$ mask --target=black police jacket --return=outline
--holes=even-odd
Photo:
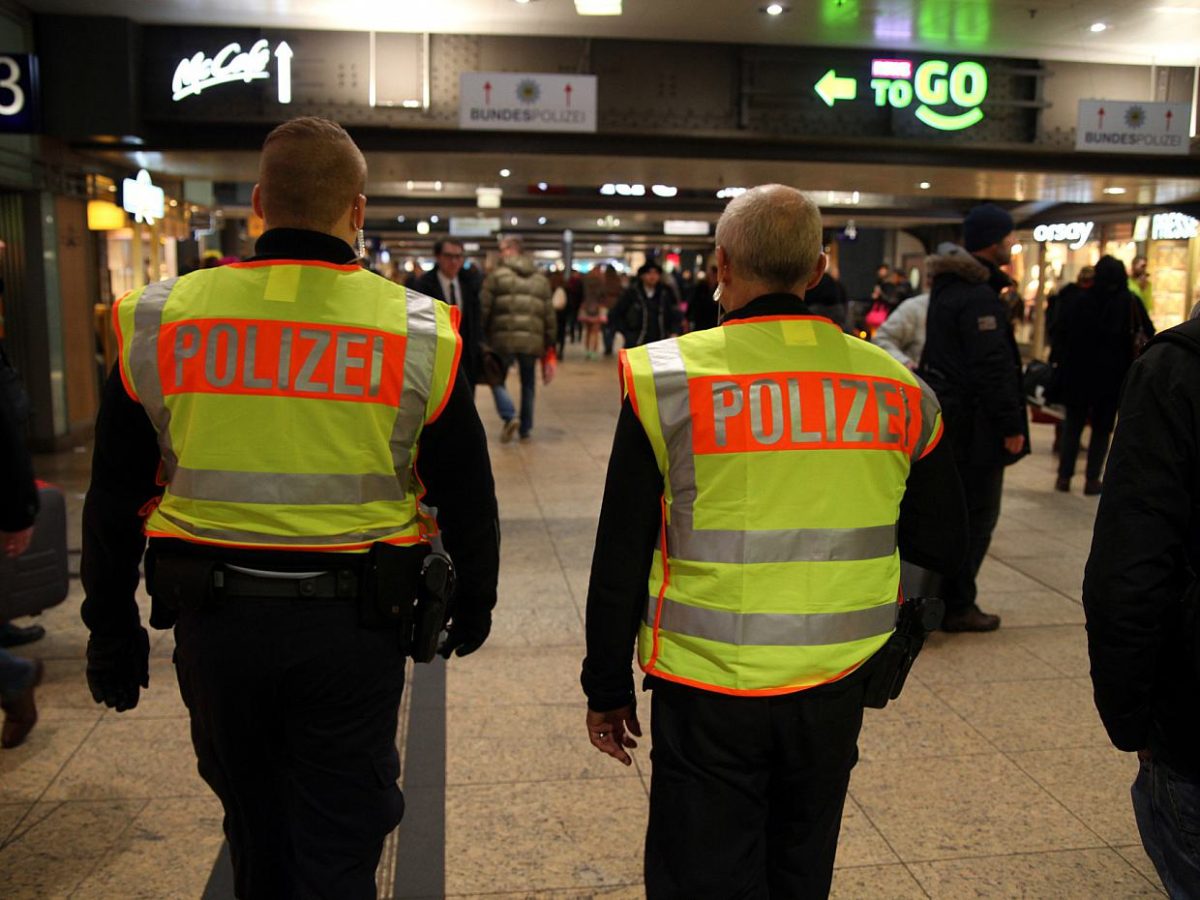
[[[1010,464],[1029,452],[1029,432],[1022,384],[1020,355],[999,292],[1011,283],[1006,275],[989,262],[954,246],[950,251],[929,257],[927,264],[932,283],[925,344],[919,372],[937,394],[942,407],[946,431],[959,466],[989,467]],[[1011,455],[1004,450],[1004,438],[1019,434],[1025,435],[1025,447],[1021,454]]]
[[[1200,646],[1197,628],[1200,617],[1200,465],[1200,322],[1188,322],[1155,338],[1131,368],[1126,381],[1085,574],[1083,592],[1095,703],[1114,746],[1129,752],[1149,747],[1157,758],[1192,777],[1200,777]]]

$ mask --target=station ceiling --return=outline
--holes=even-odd
[[[661,235],[664,219],[715,219],[726,201],[716,195],[721,188],[781,181],[814,193],[830,224],[902,227],[958,220],[967,207],[983,198],[1008,203],[1030,218],[1059,204],[1105,204],[1115,210],[1200,202],[1200,174],[1176,167],[1157,174],[1135,169],[1078,171],[1084,163],[1070,153],[1050,167],[1044,160],[1021,161],[1019,151],[970,167],[955,161],[897,155],[891,160],[743,158],[735,151],[705,150],[705,158],[681,156],[676,149],[658,153],[512,150],[468,153],[427,151],[413,137],[399,149],[381,140],[368,147],[370,218],[373,230],[408,235],[417,220],[491,214],[548,235],[569,227],[599,241],[630,234]],[[580,16],[572,0],[392,0],[24,0],[35,12],[125,16],[141,23],[581,37],[868,48],[952,52],[1105,63],[1197,65],[1200,55],[1200,0],[871,0],[780,0],[786,11],[774,18],[763,11],[769,0],[624,0],[621,16]],[[211,181],[253,183],[258,155],[244,142],[223,146],[183,144],[197,149],[152,151],[112,150],[106,155],[124,165]],[[673,199],[601,195],[599,187],[612,184],[668,185],[680,191]],[[501,187],[502,207],[494,212],[475,209],[477,187]]]
[[[260,26],[343,30],[555,36],[873,48],[946,52],[985,52],[989,55],[1092,62],[1193,66],[1200,62],[1200,0],[949,0],[778,0],[785,12],[772,17],[764,11],[770,0],[623,0],[619,16],[584,16],[577,13],[574,0],[307,0],[24,0],[36,12],[125,16],[144,23]]]

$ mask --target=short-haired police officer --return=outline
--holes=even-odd
[[[458,567],[457,608],[443,652],[470,653],[487,638],[496,592],[499,546],[494,487],[482,428],[466,386],[456,379],[460,342],[451,308],[363,270],[351,245],[364,224],[366,161],[345,130],[331,121],[303,117],[278,126],[266,139],[252,203],[266,225],[253,259],[156,283],[121,298],[115,310],[121,359],[106,387],[97,424],[92,479],[85,506],[82,569],[89,640],[87,676],[94,698],[119,711],[133,708],[148,680],[148,641],[134,596],[144,547],[153,627],[175,627],[176,668],[201,775],[223,803],[238,898],[375,897],[375,872],[384,840],[404,812],[395,739],[417,581],[439,530]]]
[[[936,570],[952,569],[963,554],[964,507],[952,462],[940,443],[941,425],[937,399],[908,370],[882,351],[808,311],[802,298],[825,271],[820,212],[804,195],[788,186],[758,186],[728,204],[715,235],[723,326],[625,351],[620,362],[625,398],[611,456],[587,603],[587,650],[582,679],[588,702],[587,726],[592,745],[628,765],[638,724],[629,660],[636,633],[639,663],[653,689],[653,767],[644,870],[648,897],[656,898],[819,897],[827,895],[873,657],[889,642],[897,617],[901,557]]]

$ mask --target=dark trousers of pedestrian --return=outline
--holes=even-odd
[[[531,354],[518,353],[506,359],[505,382],[507,378],[508,369],[515,359],[519,373],[521,389],[520,412],[520,436],[525,437],[531,432],[533,424],[536,388],[536,378],[538,357]],[[517,410],[504,382],[492,388],[497,411],[502,420],[507,422],[517,416]]]
[[[1131,790],[1136,821],[1144,847],[1170,897],[1191,900],[1200,897],[1200,784],[1158,761],[1141,762],[1139,773]]]
[[[857,740],[863,717],[863,680],[858,672],[841,681],[805,691],[771,697],[731,696],[656,680],[652,700],[652,775],[649,822],[645,850],[645,881],[648,900],[701,900],[705,898],[823,898],[829,894],[840,826],[851,771],[857,760]]]
[[[556,351],[560,360],[565,358],[565,348],[568,330],[568,311],[565,309],[555,311],[556,317]]]
[[[1089,439],[1085,472],[1088,481],[1100,481],[1109,446],[1109,441],[1115,422],[1117,409],[1115,405],[1095,403],[1088,405],[1068,406],[1063,426],[1060,448],[1058,476],[1062,479],[1070,479],[1074,475],[1083,430],[1090,418],[1091,434]]]
[[[614,346],[617,330],[616,325],[610,322],[603,326],[603,335],[604,351],[606,356],[610,356],[613,354]]]
[[[182,611],[176,627],[176,664],[181,693],[190,714],[192,738],[201,775],[222,802],[238,900],[376,897],[375,874],[385,838],[401,820],[405,803],[398,787],[399,759],[395,744],[398,710],[404,683],[405,662],[395,631],[359,628],[355,600],[237,598],[223,599],[200,609]]]
[[[942,594],[947,611],[964,609],[975,603],[977,596],[976,578],[986,556],[1001,509],[1004,470],[1003,466],[983,467],[963,465],[959,470],[967,506],[968,520],[968,555],[958,571],[945,577],[942,582]]]

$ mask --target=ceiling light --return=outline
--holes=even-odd
[[[1099,33],[1103,32],[1107,30],[1109,26],[1105,23],[1101,22],[1095,22],[1090,27],[1090,31],[1093,33]]]
[[[931,183],[927,181],[921,181],[918,186],[921,190],[929,190],[931,187]]]
[[[501,168],[499,172],[500,177],[506,178],[511,175],[511,170],[507,168]]]
[[[518,225],[518,221],[519,221],[517,216],[512,216],[509,221],[510,221],[510,225],[514,226]]]
[[[760,10],[770,16],[778,16],[787,11],[787,7],[779,3],[772,3]]]
[[[539,225],[545,225],[547,222],[547,218],[544,216],[542,216],[537,219]]]
[[[622,0],[575,0],[575,6],[577,14],[585,16],[613,16],[622,14]]]
[[[859,204],[861,197],[860,192],[856,190],[852,192],[851,199],[851,204]]]
[[[601,254],[603,250],[602,245],[596,244],[593,248],[595,254]]]
[[[437,224],[440,220],[438,215],[431,215],[429,218],[429,222],[433,224]]]
[[[530,0],[513,0],[519,5],[528,5],[530,2]]]
[[[605,219],[603,218],[598,218],[596,221],[597,226],[603,227],[605,223]]]
[[[439,192],[443,190],[443,182],[439,180],[434,182],[434,190]]]
[[[543,191],[547,191],[549,187],[547,183],[543,181],[544,182],[538,182],[537,185],[538,190]]]
[[[1107,187],[1103,189],[1103,193],[1107,195],[1122,195],[1126,193],[1126,188],[1117,186],[1113,186],[1111,187]]]
[[[611,196],[616,194],[616,185],[612,183],[605,183],[599,190],[600,195]],[[111,189],[115,190],[115,187]]]
[[[397,217],[397,222],[402,224],[406,222],[406,218],[404,215],[400,215],[398,216]]]
[[[426,235],[430,233],[430,223],[422,220],[417,223],[416,229],[418,234],[422,235]]]
[[[677,187],[658,184],[654,184],[651,189],[656,196],[664,198],[671,198],[676,196],[678,192],[678,188]]]
[[[739,196],[747,191],[748,189],[744,187],[727,187],[718,191],[716,194],[717,199],[731,199]]]

